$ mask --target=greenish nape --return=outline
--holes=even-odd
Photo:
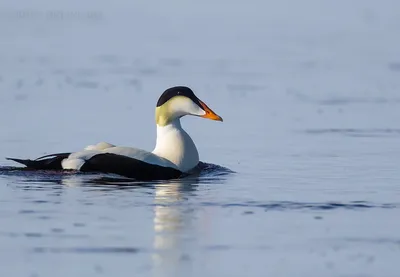
[[[156,107],[155,116],[156,124],[160,126],[164,126],[168,125],[171,121],[171,115],[169,111],[169,104],[167,101],[166,103],[159,107]]]

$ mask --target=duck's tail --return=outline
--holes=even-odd
[[[62,168],[61,161],[69,157],[68,156],[72,153],[60,153],[56,154],[53,154],[40,157],[34,160],[28,159],[6,158],[7,160],[11,160],[24,165],[28,168],[32,169],[43,170],[61,170]]]

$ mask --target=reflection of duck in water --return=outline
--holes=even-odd
[[[59,170],[64,169],[96,172],[113,173],[140,180],[145,180],[168,179],[177,178],[192,171],[199,164],[199,155],[196,147],[192,139],[183,129],[180,122],[180,118],[185,115],[192,115],[219,121],[223,119],[213,112],[206,104],[196,97],[192,90],[187,87],[179,86],[167,89],[158,100],[155,114],[157,126],[157,139],[155,149],[151,152],[135,148],[118,146],[103,142],[86,147],[83,151],[72,153],[64,153],[48,155],[39,158],[35,160],[10,158],[10,160],[23,164],[29,168],[41,170]]]
[[[152,246],[150,246],[152,270],[154,277],[179,276],[190,276],[191,267],[190,261],[193,257],[191,250],[196,249],[198,242],[197,238],[204,227],[202,223],[208,215],[203,211],[199,213],[199,209],[194,209],[191,204],[191,197],[196,198],[197,191],[201,182],[198,178],[191,178],[162,182],[132,182],[133,186],[138,185],[136,188],[140,190],[140,186],[145,184],[155,188],[152,194],[153,199],[146,199],[146,205],[141,208],[147,210],[148,205],[151,205],[153,210],[153,223],[144,219],[142,229],[145,230],[153,230]],[[74,174],[72,175],[63,175],[61,181],[64,186],[76,187],[91,184],[104,184],[105,179],[90,174]],[[124,179],[118,179],[112,180],[110,177],[108,184],[117,186],[109,187],[106,191],[107,195],[110,195],[110,190],[126,188],[121,182]],[[129,237],[137,231],[137,224],[133,224],[124,233]],[[127,193],[131,193],[137,195],[137,190],[128,189]],[[104,185],[96,192],[103,193]],[[126,247],[124,240],[119,242]],[[129,197],[132,201],[135,202],[134,198]],[[122,188],[118,186],[122,184]],[[131,185],[126,184],[131,188]]]
[[[152,256],[153,264],[154,276],[188,276],[184,274],[185,268],[183,265],[187,264],[187,251],[190,246],[191,242],[185,239],[185,234],[193,234],[195,227],[193,211],[186,205],[181,205],[187,198],[190,193],[194,191],[197,185],[188,182],[173,182],[156,186],[154,204],[154,240],[153,245],[155,252]]]

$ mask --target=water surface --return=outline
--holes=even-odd
[[[178,1],[165,3],[116,1],[113,5],[103,1],[55,2],[42,0],[23,4],[10,2],[0,5],[0,95],[0,157],[34,158],[46,154],[77,150],[100,141],[152,150],[155,143],[154,107],[160,94],[169,86],[189,85],[200,98],[225,119],[223,123],[191,117],[184,118],[181,123],[195,141],[202,161],[232,170],[219,169],[194,178],[153,183],[129,183],[106,179],[92,174],[0,173],[0,276],[9,276],[175,276],[398,276],[400,191],[400,127],[399,30],[398,3],[394,1],[338,1],[330,3],[310,0],[273,3],[262,1],[228,1],[189,3]],[[0,166],[14,166],[10,161],[2,160]],[[51,14],[61,10],[64,16]]]

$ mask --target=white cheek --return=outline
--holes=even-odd
[[[190,110],[190,114],[200,116],[202,116],[206,114],[206,112],[197,105],[196,104],[192,102],[191,105]]]
[[[177,98],[173,103],[173,114],[180,117],[181,116],[189,114],[193,115],[202,116],[206,114],[207,113],[191,100],[187,98]]]

